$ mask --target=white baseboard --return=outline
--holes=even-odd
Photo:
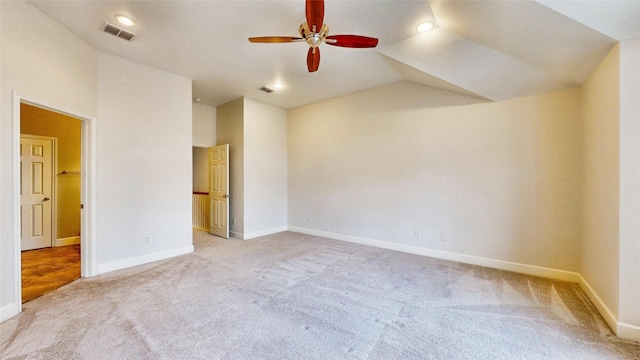
[[[446,260],[488,267],[503,270],[512,271],[525,274],[578,283],[607,323],[618,337],[640,342],[640,326],[620,322],[585,279],[578,273],[555,269],[511,262],[444,251],[430,249],[421,247],[328,232],[293,226],[284,226],[245,234],[234,232],[229,233],[234,237],[245,240],[277,233],[288,230],[301,233],[381,248]],[[98,266],[98,274],[127,268],[194,252],[193,245],[132,258]],[[0,308],[0,323],[20,313],[21,309],[20,304],[12,303]]]
[[[106,264],[102,264],[98,266],[98,274],[102,274],[113,271],[149,263],[194,252],[194,245],[163,251],[145,255],[126,259]]]
[[[74,237],[59,238],[54,241],[54,247],[65,246],[79,244],[81,243],[81,236],[72,236]]]
[[[580,286],[609,326],[616,335],[621,338],[640,342],[640,326],[620,322],[585,279],[579,273],[531,265],[515,263],[506,261],[461,254],[383,241],[310,229],[301,227],[289,226],[288,230],[305,234],[323,237],[403,252],[430,257],[504,270],[576,283]]]
[[[230,231],[230,237],[231,237],[243,240],[248,240],[253,239],[258,237],[270,235],[286,231],[290,229],[288,226],[283,226],[274,228],[247,233],[242,233],[234,231]]]
[[[287,226],[282,226],[280,227],[279,227],[268,229],[253,232],[244,234],[242,239],[247,240],[263,236],[271,235],[289,230]]]
[[[21,304],[15,303],[15,302],[4,306],[0,308],[0,323],[3,322],[8,319],[15,316],[21,312]]]
[[[634,325],[621,322],[617,322],[617,329],[616,334],[618,337],[639,342],[640,342],[640,327]]]
[[[507,261],[462,254],[402,244],[353,236],[334,233],[299,227],[291,226],[287,227],[291,231],[355,243],[419,255],[487,267],[554,279],[578,283],[580,282],[580,276],[578,273],[532,265],[522,264]]]
[[[587,296],[596,308],[610,328],[618,335],[618,328],[619,324],[615,315],[613,314],[605,303],[587,281],[580,274],[578,283]]]

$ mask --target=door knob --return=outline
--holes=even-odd
[[[45,202],[50,200],[50,198],[48,197],[46,197],[42,200]]]
[[[223,194],[223,198],[230,198],[230,195],[229,194],[225,194],[224,196]]]

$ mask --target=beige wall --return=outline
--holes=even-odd
[[[98,99],[97,52],[94,48],[27,2],[23,1],[0,1],[1,62],[0,75],[0,243],[0,320],[17,313],[19,306],[15,272],[17,261],[15,254],[20,250],[15,248],[15,239],[20,236],[14,232],[14,225],[19,220],[14,217],[14,179],[19,177],[13,169],[15,143],[13,137],[13,92],[54,105],[61,108],[90,117],[96,116]]]
[[[580,218],[580,141],[579,93],[576,89],[485,104],[478,99],[402,82],[390,85],[290,110],[288,124],[288,222],[291,226],[506,261],[572,271],[577,271],[581,225]],[[420,237],[415,237],[414,230],[420,230]],[[441,234],[445,234],[447,241],[441,241]]]
[[[193,191],[202,192],[208,192],[208,156],[207,158],[208,148],[216,145],[216,108],[202,103],[193,102],[193,119],[192,123],[193,145]]]
[[[131,266],[161,258],[193,251],[192,240],[192,113],[191,80],[103,52],[98,52],[99,101],[95,143],[97,156],[95,173],[97,177],[96,236],[100,242],[97,256],[100,273]],[[144,238],[149,238],[149,243],[144,243]]]
[[[240,98],[225,104],[221,105],[216,108],[216,142],[218,145],[229,144],[229,192],[231,196],[229,221],[230,223],[230,229],[232,233],[244,233],[244,137],[243,135],[244,99]],[[235,218],[237,224],[232,224]]]
[[[620,44],[620,194],[620,294],[619,321],[623,324],[635,325],[635,329],[627,325],[620,326],[619,335],[640,341],[640,201],[640,38],[624,40]]]
[[[0,93],[0,321],[20,312],[19,275],[19,250],[16,246],[19,235],[16,231],[15,204],[18,174],[14,171],[15,151],[19,145],[14,140],[14,93],[86,118],[88,126],[89,185],[86,193],[90,199],[89,229],[82,229],[84,238],[91,238],[90,246],[85,247],[90,261],[83,263],[83,275],[87,276],[148,262],[193,251],[191,220],[191,191],[192,101],[190,80],[107,54],[96,49],[25,1],[0,1],[1,50]],[[150,244],[142,243],[146,236],[150,237]]]
[[[582,88],[583,148],[583,233],[580,256],[580,272],[600,297],[613,316],[618,315],[619,289],[619,182],[620,178],[619,149],[620,132],[619,119],[620,114],[619,109],[620,98],[619,93],[619,46],[616,46],[596,69]]]
[[[217,107],[217,144],[229,144],[230,160],[230,228],[233,236],[246,239],[284,230],[287,225],[287,151],[286,143],[287,125],[287,111],[277,107],[246,98],[241,98]]]
[[[207,147],[216,146],[216,108],[208,105],[196,102],[193,102],[193,118],[192,122],[193,144],[194,146]]]
[[[193,147],[192,151],[193,173],[193,192],[209,192],[208,153],[208,148],[198,147]]]
[[[582,109],[583,119],[583,180],[583,235],[580,272],[592,289],[594,302],[617,335],[629,339],[640,340],[640,283],[637,278],[640,271],[640,104],[640,38],[623,41],[615,47],[592,74],[583,87]]]
[[[287,111],[271,105],[245,98],[244,103],[244,164],[245,234],[245,238],[252,238],[266,232],[282,231],[287,225]]]
[[[65,170],[71,172],[78,173],[78,175],[57,175],[56,201],[57,239],[79,236],[80,230],[81,178],[79,174],[81,170],[81,134],[82,124],[80,120],[64,115],[21,103],[21,134],[48,136],[57,138],[58,149],[57,166],[58,174]]]

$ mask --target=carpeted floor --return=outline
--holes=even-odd
[[[22,314],[0,324],[0,351],[4,359],[416,359],[640,359],[640,344],[615,338],[577,285],[502,271],[434,259],[288,232],[248,241],[226,240],[197,231],[194,235],[196,253],[155,263],[76,281],[26,304]]]

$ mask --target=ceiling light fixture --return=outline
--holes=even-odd
[[[135,26],[136,24],[136,22],[132,19],[131,18],[124,15],[118,14],[116,16],[115,14],[115,19],[121,24],[127,26]]]
[[[421,33],[426,32],[434,28],[435,26],[435,24],[431,21],[421,22],[416,28],[416,32],[417,31]]]
[[[274,83],[273,86],[273,88],[277,89],[281,89],[285,86],[281,83]]]

